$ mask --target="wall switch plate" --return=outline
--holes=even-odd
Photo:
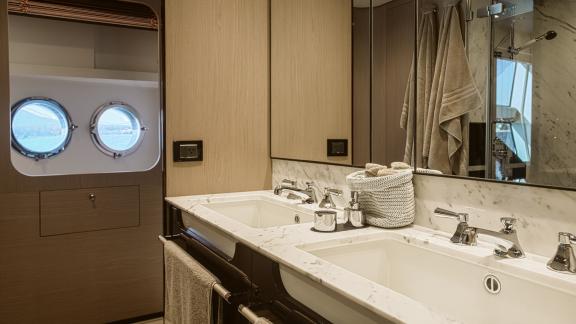
[[[173,141],[173,162],[203,161],[203,141],[199,140],[193,141]]]
[[[328,139],[327,142],[327,156],[348,156],[348,140],[346,139]]]

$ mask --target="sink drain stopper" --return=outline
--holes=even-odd
[[[498,294],[501,290],[501,283],[499,279],[495,276],[491,274],[489,274],[484,277],[483,283],[484,281],[484,286],[486,290],[487,291],[492,294]]]

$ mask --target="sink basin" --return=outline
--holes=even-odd
[[[415,300],[458,321],[468,323],[574,323],[576,316],[576,281],[569,275],[551,274],[552,279],[547,277],[544,263],[523,259],[498,259],[490,254],[479,257],[468,259],[457,254],[449,254],[451,247],[435,246],[428,242],[424,242],[419,245],[408,243],[401,235],[342,245],[336,242],[331,246],[325,242],[316,246],[304,246],[300,248],[318,257]],[[515,261],[536,269],[535,273],[511,266]]]
[[[203,206],[222,215],[240,222],[254,228],[264,228],[310,222],[314,221],[312,212],[306,212],[288,204],[266,199],[262,197],[260,198],[234,201],[220,202],[214,202],[203,204]]]
[[[252,193],[236,193],[211,196],[200,196],[194,205],[202,210],[206,210],[216,213],[218,217],[229,219],[257,229],[298,224],[313,221],[313,209],[297,205],[295,201],[289,201],[274,195],[269,192],[254,192]],[[194,230],[196,234],[211,242],[218,249],[230,257],[234,256],[238,239],[219,228],[195,216],[193,212],[183,211],[182,216],[183,225],[187,228]]]

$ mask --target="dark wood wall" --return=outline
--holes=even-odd
[[[100,323],[129,318],[162,311],[162,251],[156,236],[162,232],[162,168],[160,164],[148,172],[112,174],[35,177],[28,177],[18,173],[12,166],[10,160],[10,110],[7,18],[6,1],[0,1],[0,207],[0,323]],[[115,188],[129,186],[126,192],[136,196],[137,211],[119,213],[119,217],[130,217],[130,221],[118,223],[124,226],[95,226],[81,223],[88,221],[83,204],[72,204],[66,219],[66,226],[71,222],[78,222],[77,226],[68,226],[66,230],[41,235],[41,219],[43,215],[40,200],[47,192],[69,190],[72,195],[61,194],[49,195],[53,207],[77,198],[80,191],[91,191],[93,187],[106,193],[106,188]]]

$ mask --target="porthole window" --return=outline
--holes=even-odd
[[[142,124],[138,114],[136,110],[128,104],[120,102],[112,102],[100,107],[94,114],[91,121],[91,132],[92,138],[97,147],[103,152],[115,158],[119,158],[130,154],[137,150],[143,139],[144,132],[146,129]]]
[[[11,115],[11,125],[12,145],[17,151],[26,156],[37,160],[49,158],[63,152],[71,140],[72,132],[77,127],[72,122],[68,113],[62,105],[53,99],[40,97],[29,97],[18,102],[12,106]]]

